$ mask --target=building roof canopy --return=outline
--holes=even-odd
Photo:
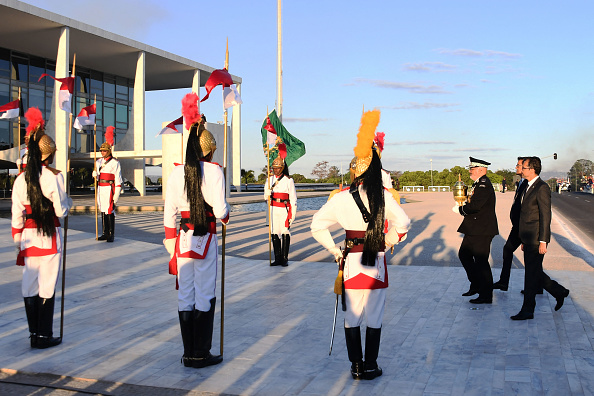
[[[49,59],[56,59],[58,42],[61,28],[70,27],[70,56],[76,55],[76,65],[114,75],[134,79],[139,51],[145,51],[145,83],[147,91],[184,88],[191,88],[195,69],[200,70],[200,79],[202,87],[214,68],[202,64],[109,32],[15,0],[0,0],[0,47],[8,48],[17,51]],[[241,83],[241,78],[232,75],[234,83]]]

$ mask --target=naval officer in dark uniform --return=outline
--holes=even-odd
[[[465,217],[457,232],[463,233],[464,237],[460,247],[458,255],[470,282],[470,289],[462,296],[471,296],[478,293],[478,298],[470,299],[470,303],[481,304],[492,304],[493,280],[489,259],[492,238],[499,233],[495,210],[496,198],[494,189],[491,182],[487,176],[487,167],[491,163],[471,157],[469,167],[470,177],[474,182],[471,187],[468,196],[468,201],[462,206],[454,206],[453,211]]]

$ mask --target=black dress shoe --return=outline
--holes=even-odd
[[[520,311],[518,314],[510,317],[513,320],[523,320],[532,319],[534,318],[534,314],[532,313],[531,313]]]
[[[461,295],[463,296],[471,296],[478,293],[478,290],[475,290],[471,288],[472,289],[470,289],[466,292]]]
[[[480,296],[476,298],[469,300],[470,303],[477,304],[491,304],[492,302],[492,296],[491,298],[487,297],[482,297]]]
[[[557,311],[562,307],[564,303],[564,299],[569,295],[569,290],[565,289],[565,292],[560,297],[556,298],[557,303],[554,309]]]
[[[208,355],[204,357],[200,358],[192,358],[192,367],[195,368],[203,368],[209,366],[216,365],[222,362],[224,358],[220,355],[213,356],[212,354],[208,353]]]
[[[505,284],[500,281],[493,283],[493,289],[498,289],[503,291],[507,291],[508,289],[508,284]]]

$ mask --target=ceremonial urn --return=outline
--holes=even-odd
[[[467,190],[468,188],[461,179],[461,175],[459,173],[459,180],[454,184],[453,191],[454,198],[458,205],[458,206],[462,206],[467,200]]]

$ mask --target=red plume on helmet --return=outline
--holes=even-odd
[[[112,126],[108,126],[106,129],[105,137],[105,141],[111,146],[115,145],[114,144],[114,129],[116,129]]]
[[[199,98],[196,93],[192,92],[185,95],[182,101],[182,114],[185,120],[185,126],[186,130],[189,130],[192,124],[199,122],[201,118],[199,107]]]
[[[379,151],[379,152],[383,152],[384,148],[385,134],[384,132],[377,132],[375,136],[374,141],[375,145],[378,147]]]
[[[26,135],[29,136],[33,132],[40,129],[43,130],[44,128],[44,122],[41,111],[37,107],[29,108],[25,114],[25,117],[28,123],[26,130]]]

